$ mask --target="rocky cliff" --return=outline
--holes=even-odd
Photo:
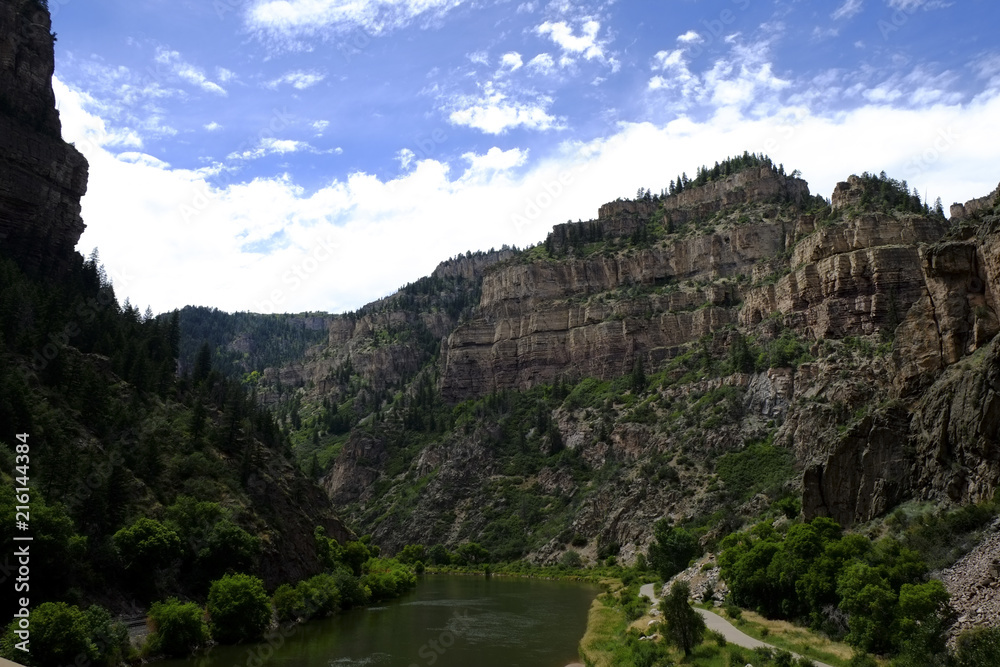
[[[331,320],[328,343],[299,365],[269,372],[287,383],[302,382],[300,449],[314,456],[330,498],[390,552],[408,543],[481,542],[496,554],[554,562],[571,544],[590,560],[615,554],[629,562],[649,543],[651,523],[664,514],[720,534],[790,493],[800,498],[805,516],[829,515],[846,524],[870,520],[912,497],[966,503],[986,498],[1000,477],[996,429],[997,295],[1000,279],[996,193],[961,206],[963,214],[949,220],[917,203],[898,183],[883,176],[848,177],[827,200],[810,196],[806,183],[764,166],[701,182],[676,195],[610,202],[592,220],[557,225],[544,244],[517,253],[453,263],[361,311]]]
[[[35,0],[13,0],[0,6],[0,242],[28,270],[64,270],[76,255],[74,249],[84,229],[80,201],[86,190],[88,165],[84,157],[73,147],[62,141],[60,124],[51,83],[54,65],[50,14]]]

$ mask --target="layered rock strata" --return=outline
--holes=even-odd
[[[62,141],[59,118],[51,83],[54,66],[53,41],[50,17],[36,0],[16,0],[0,5],[0,111],[0,245],[30,271],[65,269],[75,256],[74,249],[84,229],[80,201],[86,191],[88,168],[85,158],[73,147]]]

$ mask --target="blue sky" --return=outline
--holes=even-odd
[[[189,304],[260,312],[353,309],[431,271],[438,262],[461,251],[540,242],[554,223],[594,217],[599,204],[645,187],[660,190],[677,174],[745,150],[761,152],[803,173],[813,192],[829,196],[836,182],[855,172],[884,170],[946,203],[984,195],[1000,180],[1000,50],[998,5],[986,0],[742,0],[638,2],[435,0],[48,0],[57,34],[55,87],[67,138],[91,159],[90,191],[84,201],[85,233],[78,249],[85,254],[97,246],[121,296],[157,312]]]

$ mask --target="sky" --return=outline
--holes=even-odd
[[[747,150],[802,172],[813,193],[829,197],[836,183],[853,173],[884,171],[947,205],[987,194],[1000,182],[1000,5],[993,0],[663,0],[659,2],[539,0],[48,0],[57,37],[54,87],[66,138],[90,160],[89,190],[82,203],[86,229],[77,249],[86,256],[96,247],[120,298],[157,313],[189,305],[213,306],[231,312],[351,311],[431,272],[440,261],[467,251],[540,243],[555,223],[596,218],[599,205],[645,188],[658,192],[679,174]]]

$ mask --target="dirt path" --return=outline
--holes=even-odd
[[[759,647],[778,648],[750,636],[744,633],[733,625],[727,620],[716,614],[700,608],[694,608],[705,620],[706,628],[721,633],[727,641],[742,647],[753,649]],[[640,587],[640,595],[645,595],[656,605],[659,600],[655,594],[654,584],[646,584]],[[832,667],[829,665],[812,659],[816,667]],[[796,658],[800,657],[793,653]]]

